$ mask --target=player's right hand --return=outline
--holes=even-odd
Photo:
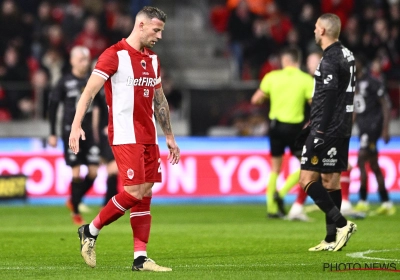
[[[385,144],[388,144],[390,140],[390,138],[389,134],[387,130],[383,130],[382,134],[382,138]]]
[[[75,127],[77,128],[72,127],[69,139],[69,148],[74,152],[72,153],[77,154],[79,151],[79,141],[81,137],[83,139],[81,140],[86,140],[85,135],[85,133],[81,127]]]
[[[167,136],[166,138],[167,146],[169,150],[169,154],[167,158],[167,159],[172,165],[177,164],[179,163],[180,157],[180,150],[174,138],[175,137],[169,137]]]

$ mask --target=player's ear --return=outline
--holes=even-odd
[[[139,27],[141,31],[143,31],[144,23],[142,20],[139,24]]]

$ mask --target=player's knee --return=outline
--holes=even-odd
[[[381,172],[380,167],[377,162],[374,162],[370,164],[370,167],[372,171],[376,174]]]
[[[306,186],[310,183],[311,180],[308,178],[303,177],[305,176],[300,176],[299,180],[299,184],[303,190],[304,190]]]

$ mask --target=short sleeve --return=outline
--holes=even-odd
[[[322,80],[322,88],[325,89],[330,89],[337,90],[339,86],[339,63],[333,59],[334,58],[327,56],[329,57],[324,57],[321,61],[319,70],[321,74]]]
[[[118,57],[116,53],[112,47],[107,49],[100,55],[92,73],[93,74],[97,75],[107,80],[117,71],[118,67]]]
[[[161,71],[160,62],[158,56],[154,54],[151,54],[150,57],[152,60],[152,65],[154,72],[156,75],[155,89],[159,89],[162,85],[161,84]]]
[[[260,84],[260,88],[262,92],[263,91],[265,96],[268,96],[270,92],[271,80],[272,73],[267,73],[263,78]]]
[[[305,99],[308,100],[312,98],[313,96],[314,89],[315,85],[313,77],[311,75],[305,74],[306,75],[305,82],[306,83],[305,88],[306,92],[305,93]]]

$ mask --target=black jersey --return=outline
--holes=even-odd
[[[352,125],[353,101],[355,89],[355,62],[353,54],[339,42],[335,42],[324,50],[323,55],[314,75],[315,83],[314,94],[312,100],[310,119],[311,133],[313,136],[318,129],[323,113],[325,100],[327,92],[334,90],[337,95],[337,103],[331,106],[335,106],[334,113],[330,122],[324,132],[326,136],[343,138],[351,136]]]
[[[373,129],[381,129],[383,124],[383,115],[382,108],[380,100],[382,98],[388,98],[388,97],[384,83],[379,79],[372,76],[368,73],[366,73],[357,81],[356,92],[354,99],[355,111],[357,115],[356,120],[357,126],[362,129],[364,128],[368,130]]]
[[[104,129],[108,124],[108,109],[105,98],[105,91],[103,86],[102,88],[99,92],[98,97],[99,95],[97,106],[98,104],[100,112],[99,129]]]
[[[49,115],[51,135],[55,135],[56,130],[55,127],[56,126],[57,110],[59,104],[63,102],[64,108],[62,124],[62,131],[63,135],[69,134],[76,110],[76,106],[78,102],[89,77],[79,78],[75,76],[71,73],[65,75],[59,80],[57,84],[52,90],[50,94],[49,101]],[[82,124],[83,131],[92,130],[92,106],[90,106],[85,117],[84,118]],[[98,96],[97,94],[92,104],[98,102]]]

